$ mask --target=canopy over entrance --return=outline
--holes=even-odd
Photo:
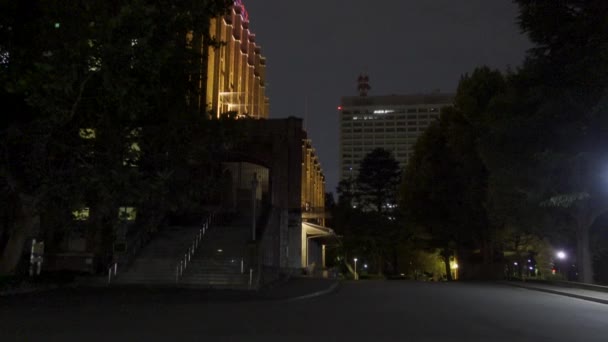
[[[334,245],[339,243],[339,238],[331,228],[326,227],[306,222],[302,222],[302,267],[305,268],[311,269],[315,267],[325,267],[325,245]]]

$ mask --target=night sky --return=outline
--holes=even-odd
[[[517,6],[508,0],[275,0],[244,0],[250,19],[250,26],[267,60],[267,94],[271,100],[270,117],[275,118],[293,116],[304,117],[308,134],[318,152],[327,181],[326,191],[334,192],[338,182],[338,118],[336,109],[342,96],[356,96],[356,78],[363,70],[369,74],[372,88],[370,95],[421,93],[433,91],[454,92],[461,75],[471,71],[477,66],[486,65],[504,70],[509,66],[516,67],[522,63],[525,52],[530,46],[528,39],[522,34],[516,24]]]

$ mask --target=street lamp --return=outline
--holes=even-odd
[[[561,260],[565,260],[567,257],[566,253],[563,251],[558,251],[556,254],[557,258]]]
[[[358,259],[356,258],[354,258],[354,272],[355,280],[358,280],[357,267],[357,263]]]

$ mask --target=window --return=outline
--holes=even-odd
[[[416,109],[414,108],[409,108],[407,111],[407,113],[416,113]]]
[[[90,214],[90,210],[88,207],[84,207],[73,211],[72,214],[73,220],[78,221],[87,221],[89,218]]]
[[[395,132],[395,128],[386,128],[386,132]]]
[[[126,221],[135,221],[137,215],[137,211],[136,208],[132,207],[120,207],[118,210],[118,216],[119,220]]]
[[[428,112],[428,108],[419,108],[418,111],[420,113],[426,113]]]
[[[417,130],[417,128],[415,127],[408,127],[407,131],[410,132],[416,132]]]
[[[91,128],[81,128],[79,131],[79,136],[83,139],[87,140],[91,140],[96,138],[96,133],[95,129]]]
[[[384,128],[377,128],[376,127],[375,132],[384,132]]]

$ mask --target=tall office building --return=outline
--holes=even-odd
[[[439,117],[443,107],[452,105],[454,94],[445,94],[439,93],[408,95],[367,96],[367,92],[370,88],[365,77],[360,78],[359,88],[360,94],[354,97],[343,97],[339,106],[340,126],[340,171],[341,179],[346,179],[357,176],[359,164],[366,154],[376,148],[382,148],[392,152],[402,169],[406,165],[409,157],[413,152],[413,148],[418,138],[431,123]]]
[[[239,117],[268,118],[269,114],[269,101],[266,95],[266,60],[261,53],[261,48],[256,42],[256,36],[249,28],[249,16],[242,0],[235,0],[231,8],[226,15],[211,19],[208,32],[204,34],[200,32],[189,32],[188,41],[190,47],[200,52],[203,57],[200,61],[201,65],[200,70],[196,76],[197,87],[202,90],[198,96],[198,107],[216,117],[228,112],[236,112]],[[210,42],[221,42],[220,46]]]

